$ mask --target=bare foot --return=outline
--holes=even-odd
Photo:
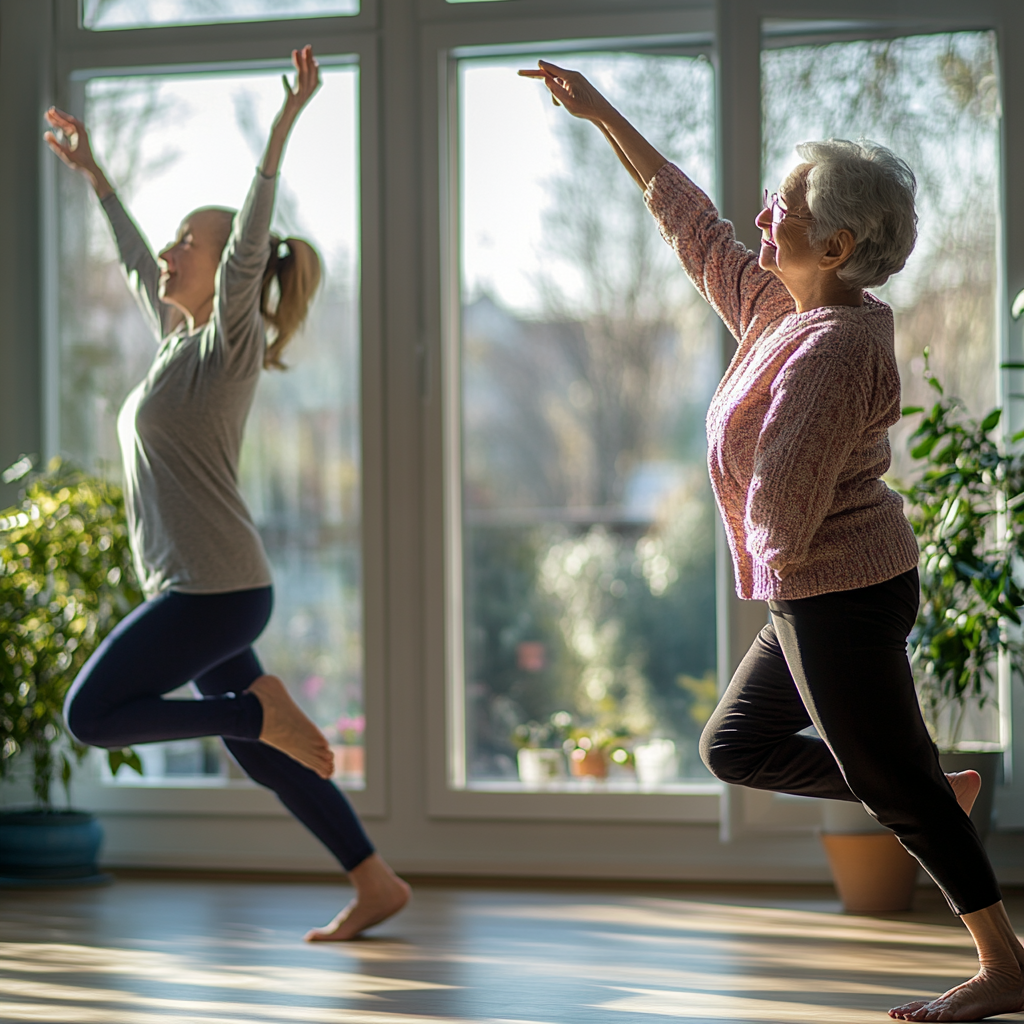
[[[953,790],[959,805],[964,812],[969,815],[982,786],[982,780],[980,774],[973,770],[966,770],[961,772],[946,774],[946,778]]]
[[[309,942],[347,941],[355,938],[364,931],[394,915],[408,903],[412,892],[409,885],[395,875],[391,869],[376,853],[348,873],[356,889],[356,896],[326,927],[309,930],[304,939]]]
[[[962,914],[961,919],[969,930],[978,949],[980,969],[975,977],[930,1001],[914,1001],[889,1010],[890,1017],[909,1021],[936,1022],[976,1021],[997,1014],[1020,1012],[1024,1007],[1024,950],[1006,913],[1004,904],[1000,901],[984,909]]]
[[[927,1002],[915,1001],[887,1011],[891,1017],[911,1021],[943,1022],[964,1021],[978,1021],[991,1015],[1020,1012],[1024,1007],[1024,981],[1019,965],[1016,970],[1011,967],[996,969],[983,967],[974,978],[948,991],[934,1000]]]
[[[312,770],[326,780],[333,774],[334,762],[333,754],[326,738],[289,695],[282,681],[277,676],[263,675],[253,682],[246,692],[252,692],[261,703],[263,711],[263,726],[259,737],[260,741],[281,751]]]

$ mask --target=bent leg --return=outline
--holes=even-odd
[[[772,623],[763,628],[742,661],[701,735],[700,752],[704,763],[716,778],[732,784],[798,795],[856,801],[826,743],[818,737],[800,733],[812,723],[787,664]]]
[[[906,638],[917,614],[917,573],[909,573],[878,586],[773,604],[773,617],[779,641],[806,708],[852,790],[880,822],[892,830],[939,884],[955,912],[961,915],[991,907],[1002,899],[992,869],[975,829],[943,773],[920,712],[906,650]]]
[[[211,666],[248,647],[264,628],[272,605],[271,588],[260,589],[212,595],[194,595],[167,591],[134,610],[107,636],[76,678],[65,702],[65,720],[71,733],[83,743],[112,748],[141,743],[217,735],[251,739],[259,737],[263,712],[256,696],[236,691],[197,701],[163,699],[163,695],[191,681]]]
[[[225,737],[225,744],[237,762],[251,779],[275,792],[282,804],[328,848],[346,871],[350,871],[372,854],[374,849],[347,799],[330,780],[326,780],[284,753],[259,741]],[[242,692],[264,673],[255,652],[248,648],[204,673],[195,680],[195,687],[207,698],[217,698],[229,693]]]
[[[265,743],[225,738],[226,746],[243,770],[256,782],[274,791],[280,801],[337,859],[347,873],[356,891],[356,896],[326,927],[312,929],[306,936],[306,941],[346,941],[397,913],[409,901],[411,889],[391,869],[375,851],[347,798],[334,784]],[[213,695],[244,690],[264,674],[254,650],[250,648],[214,667],[194,682],[203,694]]]

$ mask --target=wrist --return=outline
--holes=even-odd
[[[102,200],[115,191],[104,174],[97,166],[84,171],[92,187],[98,198]]]
[[[624,123],[624,119],[617,109],[608,104],[598,112],[595,120],[604,128],[611,131],[619,127]]]

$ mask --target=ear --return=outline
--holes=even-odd
[[[841,229],[827,241],[818,265],[821,270],[836,270],[844,264],[852,255],[856,246],[855,236],[847,229]]]

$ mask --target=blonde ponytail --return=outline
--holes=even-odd
[[[312,300],[321,279],[321,266],[319,257],[312,245],[300,239],[292,238],[283,239],[270,235],[271,253],[264,275],[260,300],[260,311],[268,328],[268,343],[264,356],[264,368],[286,369],[281,356],[286,346],[305,320]]]

